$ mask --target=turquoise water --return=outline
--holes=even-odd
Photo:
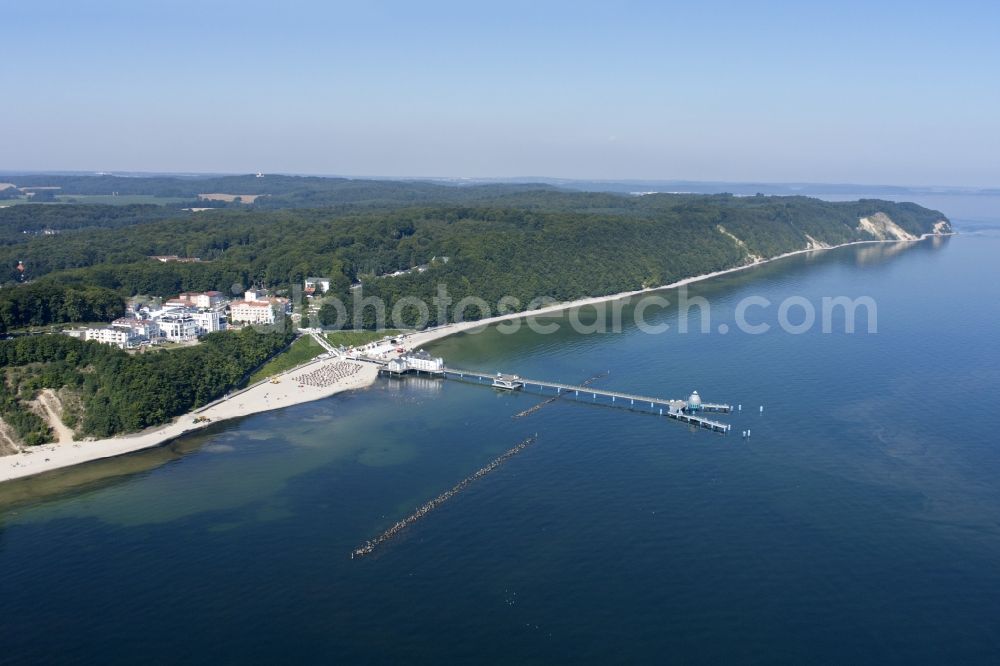
[[[164,448],[0,488],[0,663],[160,661],[266,663],[295,660],[378,663],[722,662],[755,663],[995,663],[1000,653],[1000,414],[1000,351],[997,344],[1000,234],[988,230],[951,239],[897,246],[859,246],[781,262],[692,287],[712,303],[712,333],[647,335],[629,326],[620,334],[501,335],[494,331],[444,340],[435,349],[453,365],[577,383],[607,370],[600,387],[677,398],[697,389],[707,399],[745,405],[727,437],[649,415],[558,401],[523,419],[510,418],[542,399],[453,382],[380,380],[372,389],[224,424]],[[742,298],[755,294],[777,303],[789,296],[871,296],[878,305],[878,334],[820,333],[719,334]],[[410,528],[371,558],[351,561],[350,551],[534,432],[538,442]],[[651,322],[676,324],[673,311],[653,313]],[[752,319],[774,323],[773,309]]]

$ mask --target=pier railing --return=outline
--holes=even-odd
[[[700,416],[686,410],[687,404],[685,400],[661,398],[595,388],[591,386],[575,385],[518,377],[522,390],[535,388],[543,394],[548,391],[557,395],[579,399],[589,397],[596,403],[601,398],[601,405],[640,410],[653,413],[718,432],[729,432],[731,425]],[[496,376],[488,373],[451,368],[444,368],[445,378],[462,380],[482,384],[494,385]],[[728,413],[732,411],[731,405],[718,403],[703,403],[700,411]]]

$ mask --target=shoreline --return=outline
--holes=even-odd
[[[164,445],[182,436],[197,432],[211,425],[255,414],[322,399],[346,391],[366,388],[375,382],[379,370],[374,365],[336,358],[315,360],[292,369],[191,411],[166,424],[135,433],[97,440],[44,444],[18,453],[0,457],[0,483],[29,477],[85,463],[119,456]],[[341,363],[349,364],[358,368],[355,374],[340,379],[326,386],[315,386],[296,382],[294,377]]]
[[[931,238],[956,235],[955,231],[944,233],[925,233],[915,239],[871,240],[853,241],[837,245],[806,248],[785,253],[740,266],[681,279],[670,284],[597,297],[588,297],[571,301],[556,303],[534,310],[498,315],[480,320],[452,323],[400,336],[400,340],[405,342],[414,349],[461,332],[466,332],[478,328],[485,328],[501,322],[537,316],[543,316],[588,305],[592,305],[672,289],[765,265],[775,261],[799,255],[838,249],[855,245],[893,243],[915,243]]]
[[[338,359],[312,361],[210,403],[176,418],[168,424],[141,432],[99,440],[44,444],[18,453],[0,457],[0,483],[29,477],[64,468],[162,446],[184,435],[194,433],[216,423],[326,398],[345,391],[367,388],[374,383],[378,375],[378,369],[374,364]],[[736,267],[681,279],[671,284],[553,304],[535,310],[504,314],[474,321],[451,323],[399,337],[413,350],[456,334],[485,328],[504,321],[552,314],[580,307],[676,288],[749,269],[793,256],[836,249],[861,244],[919,242],[928,238],[956,235],[950,233],[926,233],[915,239],[854,241],[833,246],[804,248]],[[355,375],[321,387],[299,384],[292,378],[298,374],[336,363],[350,363],[360,368]],[[195,422],[201,416],[209,420]]]

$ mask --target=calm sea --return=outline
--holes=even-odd
[[[576,383],[607,371],[594,386],[679,398],[696,389],[707,399],[744,405],[729,436],[697,431],[657,416],[559,400],[524,418],[511,418],[543,398],[454,382],[381,380],[372,389],[231,422],[157,450],[0,487],[0,663],[268,663],[309,660],[336,663],[996,663],[1000,657],[1000,335],[1000,233],[982,225],[959,237],[908,245],[866,245],[791,259],[692,287],[712,304],[711,333],[677,333],[676,311],[651,309],[649,321],[673,326],[656,336],[627,325],[620,334],[499,334],[495,330],[443,340],[434,350],[454,365]],[[787,334],[776,327],[777,304],[794,295],[818,306],[824,296],[871,297],[877,305],[877,333],[846,334],[839,318],[832,333]],[[531,434],[537,442],[409,528],[370,558],[350,560],[350,551]],[[748,296],[766,297],[774,306],[752,310],[754,323],[771,322],[769,333],[749,336],[732,326],[736,308]]]

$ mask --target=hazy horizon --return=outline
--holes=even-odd
[[[139,177],[205,178],[255,175],[259,173],[263,176],[287,176],[291,177],[394,181],[420,181],[460,184],[465,181],[471,184],[488,183],[527,184],[569,184],[648,185],[755,186],[809,190],[810,187],[848,190],[853,187],[863,190],[876,190],[880,188],[960,194],[993,193],[1000,187],[986,186],[944,185],[933,183],[890,183],[826,182],[743,180],[698,180],[683,178],[661,179],[639,178],[575,178],[547,175],[513,176],[483,176],[429,175],[423,176],[405,175],[295,172],[215,171],[111,170],[81,169],[30,169],[0,168],[0,178],[33,175],[53,175]]]
[[[991,188],[1000,186],[1000,87],[997,80],[999,8],[989,3],[957,2],[944,14],[928,3],[909,3],[905,10],[852,2],[820,7],[791,2],[603,5],[506,3],[498,8],[451,3],[365,5],[299,2],[279,7],[253,2],[144,4],[105,0],[85,5],[46,0],[4,8],[7,30],[0,67],[11,101],[5,111],[0,170],[26,172],[63,171],[346,174],[350,177],[801,183]]]

